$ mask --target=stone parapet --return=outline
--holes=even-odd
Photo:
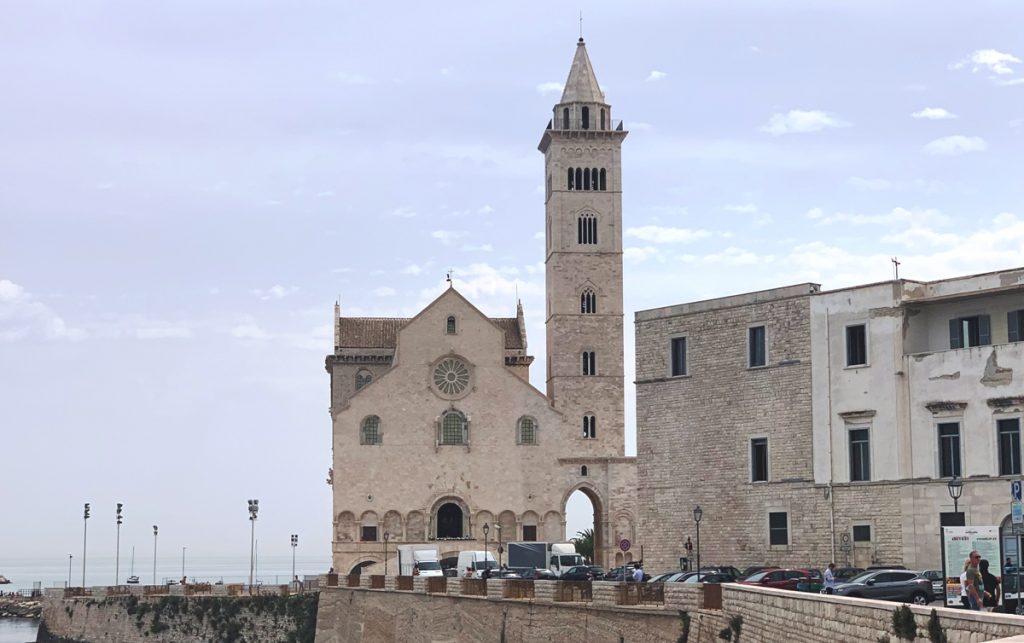
[[[413,592],[423,594],[421,593],[426,593],[426,578],[419,576],[413,576]]]
[[[553,603],[556,589],[555,581],[535,581],[534,586],[534,601],[540,603]]]
[[[617,605],[619,594],[619,583],[612,581],[592,581],[592,601],[595,606],[612,606]]]
[[[384,589],[387,591],[395,591],[397,583],[396,577],[392,576],[386,576],[384,580]]]
[[[212,595],[217,596],[226,596],[228,592],[227,589],[227,585],[221,584],[216,584],[212,586],[211,591]]]
[[[367,589],[371,588],[371,576],[367,574],[361,574],[359,578],[359,587],[363,589]]]
[[[504,596],[504,579],[487,579],[487,598],[490,600],[502,600]]]
[[[699,609],[701,605],[701,588],[681,583],[664,583],[664,604],[666,609],[692,611]]]
[[[462,592],[462,585],[461,578],[456,577],[452,578],[448,578],[448,581],[446,585],[446,594],[450,596],[460,596]]]

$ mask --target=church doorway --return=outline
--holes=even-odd
[[[604,522],[601,502],[595,491],[587,486],[581,486],[571,493],[565,503],[566,540],[576,543],[577,552],[581,554],[588,563],[607,567],[608,563],[605,559],[603,536],[601,526]]]
[[[437,512],[437,528],[436,532],[437,538],[463,538],[463,511],[456,503],[449,502],[440,506]]]

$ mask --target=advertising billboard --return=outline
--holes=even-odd
[[[996,576],[1001,576],[1000,542],[999,528],[995,526],[969,526],[965,527],[943,527],[943,549],[945,565],[945,602],[947,606],[961,606],[961,593],[960,576],[971,551],[976,550],[980,553],[982,558],[989,561],[989,571]]]

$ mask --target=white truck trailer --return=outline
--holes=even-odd
[[[428,544],[397,545],[400,576],[413,576],[417,568],[420,576],[443,576],[439,560],[439,555],[436,546]]]

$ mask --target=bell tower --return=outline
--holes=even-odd
[[[624,385],[621,168],[621,146],[627,132],[611,118],[611,106],[606,103],[589,58],[584,40],[580,37],[561,99],[556,106],[538,148],[545,156],[546,185],[546,279],[547,393],[555,407],[564,414],[578,444],[578,453],[599,456],[624,456]]]

